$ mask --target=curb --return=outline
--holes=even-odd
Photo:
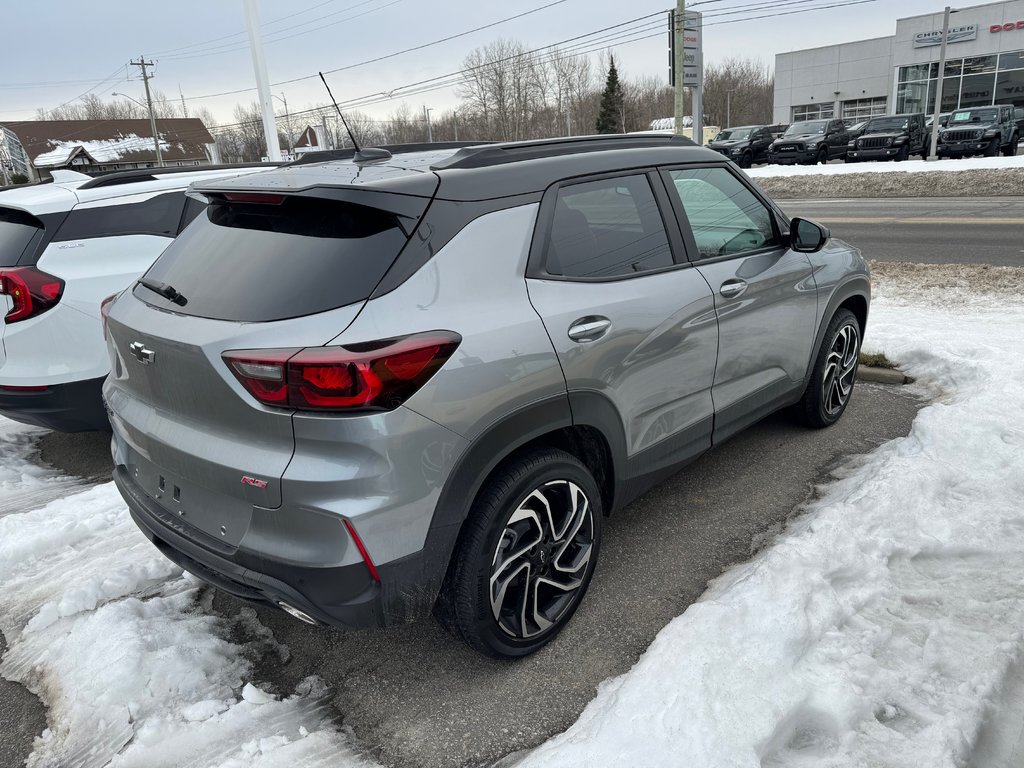
[[[914,380],[897,370],[859,365],[857,375],[859,380],[885,384],[898,385],[911,384]]]

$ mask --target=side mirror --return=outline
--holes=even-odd
[[[830,232],[826,227],[809,220],[794,217],[790,224],[790,246],[792,250],[803,253],[815,253],[822,249],[830,237]]]

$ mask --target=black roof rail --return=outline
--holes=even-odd
[[[82,184],[78,189],[90,189],[146,181],[156,180],[157,176],[180,173],[192,173],[208,171],[263,167],[270,169],[280,167],[282,163],[268,162],[259,163],[226,164],[136,169],[103,173]]]
[[[442,142],[383,145],[379,147],[363,147],[364,151],[372,149],[381,149],[389,151],[392,155],[433,150],[458,149],[489,144],[491,142],[481,141],[465,141],[463,142]],[[355,152],[353,148],[322,150],[304,153],[297,159],[285,165],[289,166],[302,165],[313,163],[353,159]]]
[[[639,133],[635,134],[608,134],[559,138],[468,147],[461,149],[450,157],[432,165],[431,170],[480,168],[495,165],[547,157],[608,150],[670,146],[696,146],[693,141],[683,136]]]

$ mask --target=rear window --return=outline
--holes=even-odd
[[[0,266],[6,267],[15,266],[29,247],[43,234],[43,225],[41,221],[32,215],[16,209],[6,208],[0,208]]]
[[[177,234],[186,200],[184,192],[174,192],[155,196],[143,202],[94,207],[78,208],[71,212],[55,236],[54,242],[137,234],[173,237]]]
[[[294,196],[279,204],[212,204],[167,248],[145,276],[171,286],[186,300],[184,305],[175,304],[143,286],[135,286],[134,295],[150,304],[186,315],[242,322],[262,322],[313,314],[367,299],[408,239],[393,214],[357,204]]]

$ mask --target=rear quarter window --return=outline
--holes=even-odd
[[[174,237],[178,232],[186,199],[183,191],[158,195],[142,202],[89,207],[73,209],[54,237],[54,241],[78,240],[102,237],[137,234]]]
[[[133,293],[145,302],[177,313],[238,322],[264,322],[314,314],[367,299],[408,240],[394,214],[360,204],[294,196],[279,204],[213,203],[197,216],[161,255],[145,276],[170,285],[185,298],[185,305],[174,304],[144,287],[136,286]]]
[[[7,208],[0,208],[0,266],[8,267],[17,265],[25,253],[42,238],[44,231],[44,225],[41,220],[32,215],[17,209]]]

